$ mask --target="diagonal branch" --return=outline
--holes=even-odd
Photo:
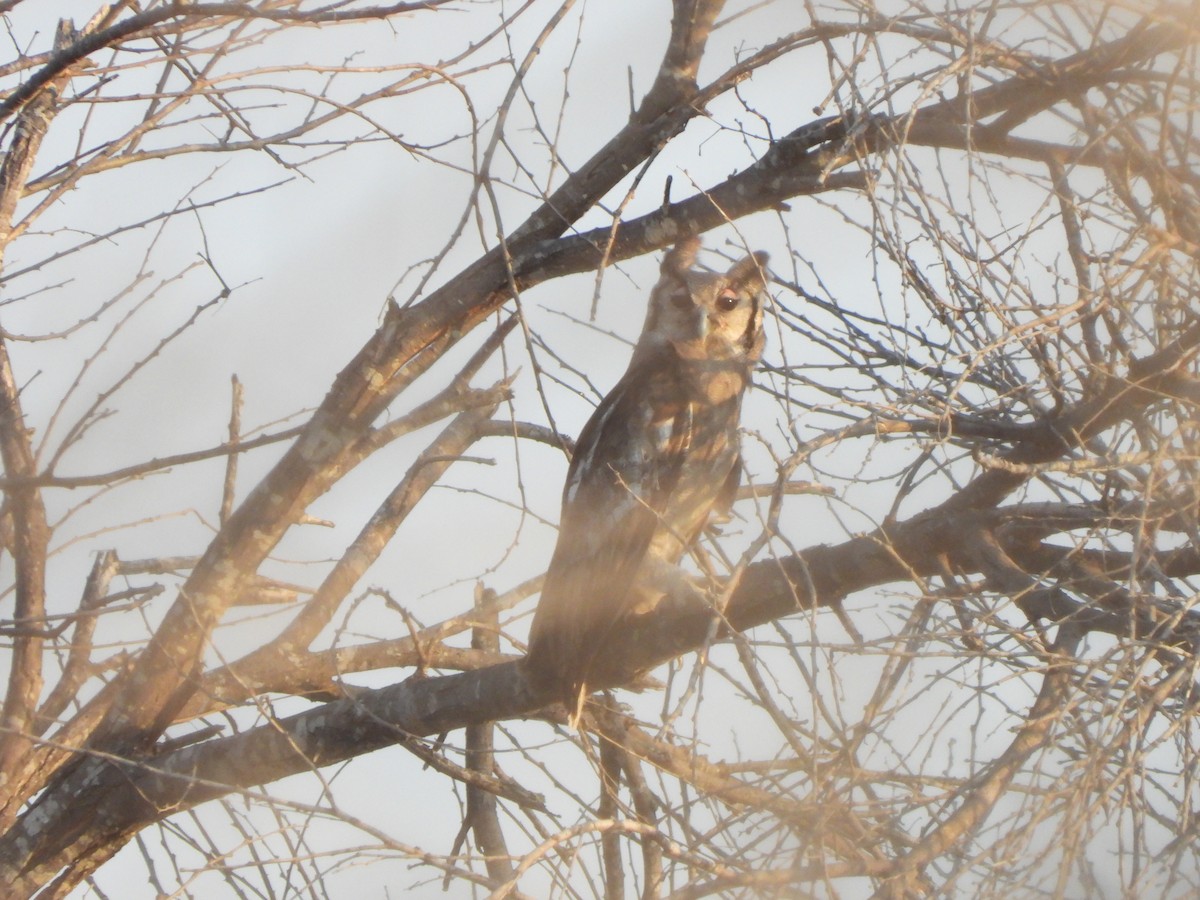
[[[282,22],[302,22],[311,24],[387,18],[413,12],[427,10],[446,3],[451,0],[421,0],[356,10],[337,9],[338,5],[307,11],[254,7],[239,3],[202,3],[170,2],[156,8],[140,12],[110,26],[76,36],[75,40],[56,47],[43,66],[0,103],[0,121],[7,119],[36,97],[43,88],[61,78],[73,66],[102,49],[116,45],[171,20],[258,19]]]
[[[1048,655],[1042,686],[1025,722],[1005,751],[978,777],[961,788],[962,804],[943,820],[910,851],[895,861],[893,871],[874,896],[879,899],[911,895],[903,889],[916,883],[922,869],[978,828],[1029,757],[1048,742],[1056,726],[1062,719],[1070,693],[1073,655],[1082,634],[1066,629]]]

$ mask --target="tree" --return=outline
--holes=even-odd
[[[8,677],[0,742],[0,878],[12,896],[128,895],[131,876],[158,893],[346,895],[357,877],[509,895],[759,896],[811,890],[856,895],[1193,895],[1199,879],[1194,806],[1198,375],[1197,14],[1188,3],[877,4],[476,2],[112,2],[59,22],[9,0],[0,173],[3,629]],[[632,634],[577,730],[525,682],[517,662],[549,548],[570,438],[623,366],[660,250],[703,232],[712,265],[760,248],[773,254],[769,351],[744,419],[748,477],[731,522],[707,537],[690,566],[697,585]]]

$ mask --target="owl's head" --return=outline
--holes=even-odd
[[[765,252],[757,252],[738,261],[724,274],[697,271],[692,268],[700,245],[700,238],[690,237],[680,241],[663,259],[659,279],[652,291],[646,320],[637,351],[648,352],[665,344],[671,345],[682,359],[739,362],[751,366],[760,359],[763,349],[763,294],[765,287],[765,267],[768,257]]]

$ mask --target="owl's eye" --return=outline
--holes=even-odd
[[[671,295],[670,300],[677,308],[686,309],[692,307],[693,303],[690,292],[686,288],[682,288]]]
[[[719,309],[726,312],[731,311],[738,306],[740,299],[736,292],[727,289],[719,295],[716,302]]]

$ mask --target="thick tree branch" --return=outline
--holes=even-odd
[[[413,680],[343,699],[241,734],[192,746],[157,759],[128,762],[105,756],[86,760],[51,795],[74,798],[85,783],[100,798],[98,822],[56,824],[55,800],[43,798],[0,843],[0,878],[10,879],[14,889],[39,883],[64,864],[63,853],[74,859],[127,839],[132,833],[163,816],[225,794],[361,755],[394,743],[398,735],[432,735],[483,722],[532,716],[553,698],[535,693],[515,661],[459,674]],[[965,573],[981,566],[973,534],[995,524],[1001,510],[922,513],[879,534],[861,537],[833,546],[813,547],[790,559],[761,561],[748,567],[730,601],[724,619],[739,631],[813,606],[830,606],[867,587],[942,573],[946,554]],[[705,604],[690,602],[651,614],[629,630],[626,642],[604,670],[595,672],[596,689],[619,686],[629,675],[707,645],[714,613]],[[1095,617],[1079,604],[1065,613],[1075,628],[1137,628],[1128,616]],[[1155,635],[1156,639],[1194,647],[1200,636],[1198,625],[1188,618]]]

